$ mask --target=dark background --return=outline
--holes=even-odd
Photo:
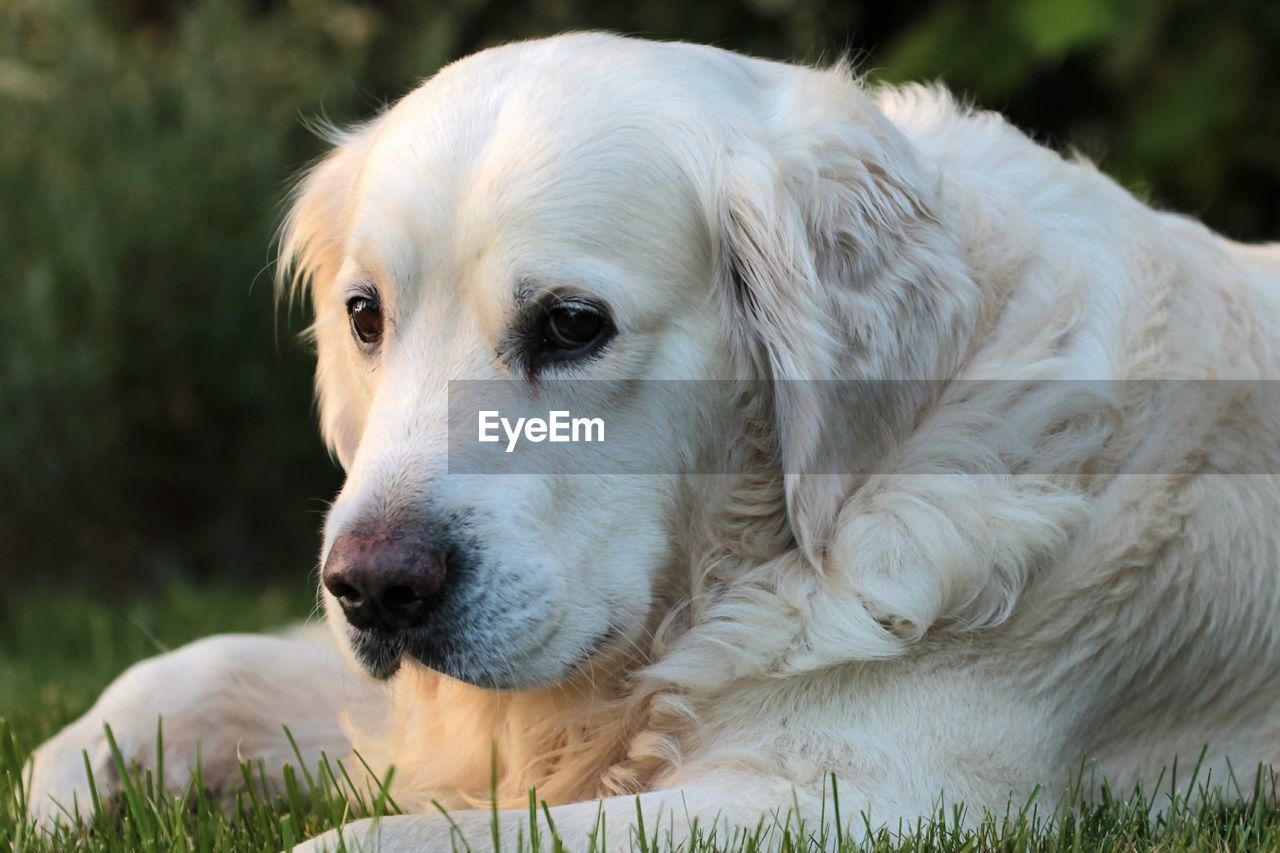
[[[878,80],[939,79],[1055,146],[1077,148],[1156,204],[1189,212],[1238,239],[1277,239],[1280,229],[1280,1],[1110,0],[911,2],[571,0],[345,3],[310,0],[239,2],[0,0],[0,581],[72,581],[121,591],[166,576],[245,578],[304,576],[313,566],[320,512],[341,483],[314,430],[309,355],[297,338],[306,317],[275,315],[271,240],[288,177],[323,149],[303,121],[318,114],[341,123],[369,115],[453,58],[504,40],[586,27],[699,41],[766,56],[821,63],[848,51]]]

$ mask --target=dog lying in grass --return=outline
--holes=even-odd
[[[580,848],[602,819],[616,829],[644,818],[677,844],[697,824],[753,825],[788,811],[817,826],[833,777],[853,833],[933,813],[939,801],[1000,808],[1042,786],[1052,796],[1080,766],[1118,786],[1154,781],[1177,758],[1216,780],[1280,760],[1280,402],[1266,392],[1280,368],[1280,247],[1235,245],[1188,219],[1151,210],[1090,166],[1038,146],[995,115],[966,109],[938,88],[864,88],[843,65],[821,70],[762,61],[707,47],[578,34],[491,49],[451,65],[377,118],[333,136],[334,151],[301,179],[283,230],[281,288],[310,295],[322,430],[348,477],[325,522],[320,589],[333,638],[218,636],[137,665],[32,759],[31,813],[46,824],[89,802],[85,757],[103,796],[113,793],[109,723],[125,761],[155,768],[157,715],[163,718],[165,781],[185,785],[199,754],[206,785],[232,787],[246,758],[274,780],[296,749],[304,762],[357,752],[407,813],[343,828],[347,846],[445,850],[459,832],[472,844],[528,838],[531,787],[568,848]],[[458,381],[501,384],[534,401],[566,382],[608,430],[590,471],[542,469],[465,467],[475,429],[450,413]],[[336,833],[303,846],[335,847]]]

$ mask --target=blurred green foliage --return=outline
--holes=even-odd
[[[341,480],[313,433],[308,355],[294,337],[303,319],[276,317],[271,290],[271,238],[288,177],[323,149],[302,120],[319,114],[341,123],[369,115],[451,59],[504,40],[584,27],[700,41],[767,56],[819,62],[850,51],[881,80],[942,79],[983,106],[999,109],[1044,141],[1079,148],[1159,204],[1185,210],[1238,238],[1280,237],[1280,4],[1272,0],[1003,0],[888,3],[774,0],[669,3],[652,0],[463,0],[432,2],[337,3],[324,0],[0,0],[0,539],[0,577],[146,580],[173,569],[245,577],[265,571],[304,576],[311,564],[320,511]]]

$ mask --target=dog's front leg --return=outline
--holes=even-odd
[[[552,833],[546,816],[549,812],[555,835],[567,850],[634,850],[642,834],[649,844],[658,841],[663,850],[688,848],[691,838],[715,839],[715,847],[730,846],[736,829],[751,834],[759,824],[771,839],[780,840],[786,828],[793,837],[823,838],[822,823],[827,823],[825,836],[837,837],[832,811],[822,811],[822,794],[798,790],[786,781],[734,772],[707,776],[677,788],[538,809],[535,826],[544,846],[550,850]],[[356,821],[312,839],[294,848],[295,853],[317,853],[342,849],[361,853],[461,849],[524,849],[529,846],[532,822],[528,809],[476,810],[447,813],[404,815]],[[856,823],[845,819],[842,830]],[[494,846],[495,833],[500,847]]]
[[[223,792],[238,782],[240,761],[263,762],[268,783],[280,781],[284,763],[298,763],[284,726],[288,727],[305,762],[313,765],[323,754],[343,759],[351,748],[341,726],[342,714],[373,711],[383,698],[381,689],[350,670],[331,643],[318,643],[267,636],[226,635],[208,638],[134,665],[112,683],[88,712],[39,748],[29,764],[29,812],[39,825],[49,826],[91,809],[90,771],[99,797],[107,801],[120,791],[118,768],[104,729],[109,726],[125,765],[157,770],[161,757],[157,753],[158,727],[162,727],[164,785],[181,790],[190,780],[199,760],[205,787]]]

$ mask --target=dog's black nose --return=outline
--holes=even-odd
[[[396,533],[372,532],[343,534],[334,542],[323,568],[322,577],[325,587],[338,601],[349,623],[356,628],[365,629],[375,628],[390,631],[418,627],[426,620],[433,600],[443,584],[446,569],[444,552],[422,538]]]

